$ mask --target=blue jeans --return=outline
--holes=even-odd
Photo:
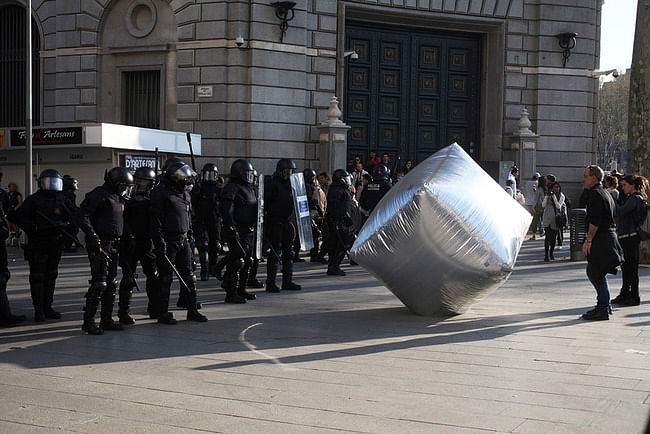
[[[609,313],[610,303],[610,294],[607,279],[607,272],[601,270],[589,261],[588,263],[586,272],[589,279],[595,288],[597,293],[597,298],[596,311]]]

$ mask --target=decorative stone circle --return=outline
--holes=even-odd
[[[133,36],[137,38],[142,38],[150,34],[156,25],[157,17],[157,12],[152,0],[135,0],[130,5],[125,16],[125,22],[128,32]]]

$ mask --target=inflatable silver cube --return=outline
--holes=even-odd
[[[351,250],[351,257],[391,290],[410,310],[420,315],[457,314],[464,312],[469,305],[499,287],[510,275],[531,221],[532,216],[480,167],[461,147],[454,143],[438,152],[419,164],[395,185],[379,203],[361,230]]]

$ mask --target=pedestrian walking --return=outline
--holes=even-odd
[[[548,191],[542,202],[542,207],[544,208],[543,219],[543,225],[546,233],[545,242],[545,252],[544,261],[547,262],[554,260],[554,252],[557,236],[557,232],[562,230],[567,220],[567,211],[564,194],[561,191],[561,187],[559,183],[555,182]]]

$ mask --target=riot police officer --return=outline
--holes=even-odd
[[[327,195],[327,207],[326,216],[329,232],[328,252],[329,258],[327,275],[335,275],[344,276],[345,272],[340,269],[340,264],[346,253],[350,248],[354,238],[352,226],[352,221],[349,213],[353,203],[352,195],[350,189],[352,182],[352,177],[345,169],[338,169],[333,173],[332,182]]]
[[[265,233],[270,250],[267,263],[267,274],[266,291],[275,293],[280,292],[280,288],[275,284],[280,260],[282,261],[282,290],[299,290],[302,288],[292,281],[293,269],[293,243],[296,236],[296,229],[292,222],[294,215],[294,206],[290,181],[290,177],[296,170],[296,164],[291,159],[280,159],[276,166],[276,170],[273,176],[266,180],[264,189],[265,217],[264,221]]]
[[[192,188],[195,174],[183,161],[170,163],[167,167],[163,175],[165,181],[154,188],[151,198],[151,235],[158,263],[160,290],[157,304],[158,312],[158,323],[175,325],[176,321],[168,309],[171,283],[173,279],[174,267],[185,283],[187,292],[186,301],[188,321],[204,322],[208,319],[197,311],[197,296],[192,268],[192,255],[189,238],[191,229],[191,221],[190,217],[191,203],[190,192]]]
[[[193,230],[199,255],[199,259],[201,268],[200,277],[202,281],[208,281],[210,274],[217,275],[216,267],[220,245],[220,234],[221,220],[218,210],[218,204],[224,185],[218,182],[218,170],[216,165],[212,163],[206,163],[202,170],[202,180],[198,187],[192,190],[192,203],[194,210]]]
[[[371,213],[379,202],[392,186],[388,178],[390,171],[384,164],[379,164],[374,167],[372,182],[369,182],[364,188],[361,194],[360,201],[360,206],[369,213]]]
[[[125,200],[129,195],[134,183],[134,178],[127,169],[120,167],[115,167],[105,173],[104,184],[87,193],[80,207],[82,216],[81,229],[85,233],[85,237],[91,271],[91,284],[86,295],[86,303],[82,331],[92,335],[100,335],[105,330],[123,330],[122,324],[113,320],[112,314],[117,286],[117,272],[119,243],[123,234],[124,220],[123,216]],[[94,318],[101,300],[100,324],[97,328]]]
[[[26,317],[23,315],[16,315],[12,314],[6,291],[7,283],[10,278],[10,273],[8,267],[7,247],[6,240],[9,236],[9,225],[3,212],[0,211],[0,327],[5,327],[17,324],[25,321]]]
[[[246,291],[250,271],[254,264],[254,260],[252,256],[257,223],[258,203],[254,186],[255,174],[252,164],[246,160],[237,160],[232,164],[229,183],[224,187],[221,198],[220,211],[223,221],[224,239],[228,242],[229,252],[226,258],[226,269],[223,279],[227,295],[225,301],[229,303],[244,303],[248,300],[254,300],[256,296]]]
[[[73,217],[71,208],[62,192],[62,177],[56,170],[46,169],[38,176],[38,191],[25,199],[21,206],[9,213],[9,220],[18,225],[28,235],[28,243],[25,249],[25,255],[30,267],[30,289],[35,313],[34,318],[36,322],[41,322],[47,319],[61,319],[61,314],[52,308],[56,279],[58,275],[58,268],[64,243],[64,235],[61,231],[71,229]]]
[[[150,222],[151,206],[150,202],[151,194],[156,182],[156,173],[151,167],[140,167],[135,171],[134,176],[135,183],[133,193],[126,203],[124,214],[125,226],[120,248],[120,263],[123,271],[119,289],[118,316],[120,323],[131,326],[135,322],[129,313],[132,293],[136,277],[135,273],[138,261],[142,264],[143,271],[146,276],[146,292],[148,299],[148,311],[151,318],[155,318],[158,310],[154,306],[158,298],[158,273],[156,267],[156,261],[151,238]]]
[[[79,211],[76,202],[76,192],[78,189],[78,180],[67,174],[62,177],[63,183],[63,194],[73,210],[75,214]],[[73,237],[66,237],[64,240],[64,251],[74,251],[75,248],[81,247],[81,245],[75,245],[76,243],[72,240],[77,237],[78,228],[72,226],[70,234]]]

